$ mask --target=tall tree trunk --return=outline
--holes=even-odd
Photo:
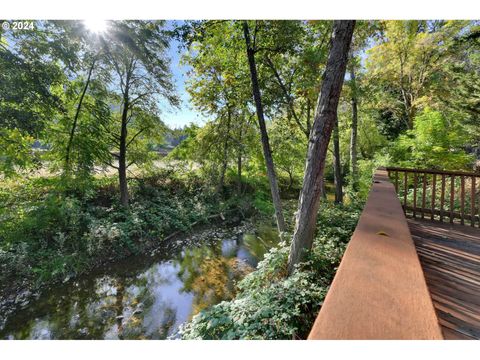
[[[126,171],[127,171],[126,157],[127,153],[127,140],[128,132],[127,128],[128,122],[128,113],[130,109],[130,99],[129,95],[130,77],[131,64],[130,69],[126,77],[125,85],[125,89],[123,95],[123,107],[121,119],[121,129],[119,143],[119,155],[118,159],[119,163],[118,168],[119,175],[120,197],[121,203],[123,207],[128,207],[129,203],[129,196]]]
[[[322,197],[325,201],[327,198],[327,194],[325,182],[325,179],[323,178],[320,185],[320,193],[321,199]]]
[[[69,139],[67,143],[65,161],[65,171],[68,173],[70,169],[70,158],[71,150],[75,133],[77,126],[78,120],[83,102],[86,93],[90,83],[92,73],[95,65],[96,59],[93,59],[92,63],[89,69],[87,79],[79,99],[77,106],[76,111],[73,122],[69,137]]]
[[[242,125],[240,125],[239,130],[238,142],[237,159],[237,189],[238,195],[241,195],[243,189],[242,188],[242,135],[243,128],[242,130]]]
[[[338,120],[338,116],[336,116],[333,133],[334,151],[334,162],[333,160],[334,168],[335,195],[335,203],[343,203],[343,181],[341,165],[340,156],[339,132]]]
[[[277,225],[279,232],[284,232],[286,228],[284,219],[278,185],[272,156],[265,122],[263,109],[255,61],[255,49],[251,47],[248,25],[244,20],[243,27],[251,78],[253,96],[255,101],[256,111],[260,129],[263,150],[272,197]]]
[[[311,249],[315,232],[317,214],[319,206],[320,194],[328,146],[337,114],[337,108],[347,65],[349,49],[355,24],[354,20],[336,20],[333,25],[333,29],[329,54],[318,101],[309,143],[302,190],[300,197],[295,226],[288,262],[288,273],[292,275],[296,264],[302,261],[306,250]]]
[[[311,128],[311,103],[309,98],[307,96],[307,127],[308,137],[309,139]]]
[[[240,148],[237,155],[237,177],[238,175],[237,184],[237,189],[239,196],[242,192],[242,153]]]
[[[227,168],[228,162],[227,163],[228,151],[228,142],[229,141],[225,140],[223,148],[223,157],[221,170],[220,177],[217,189],[217,194],[220,196],[224,195],[223,194],[224,187],[225,183],[225,176]]]
[[[120,141],[119,148],[119,155],[118,159],[119,163],[118,168],[119,175],[120,197],[121,203],[124,207],[128,207],[129,203],[129,197],[127,179],[126,170],[127,172],[126,159],[126,154],[127,148],[126,143],[128,132],[127,133],[128,110],[129,105],[128,100],[128,94],[124,100],[124,106],[122,114],[121,125]]]
[[[224,137],[223,152],[223,159],[221,171],[220,178],[217,190],[217,194],[222,195],[223,195],[224,186],[225,180],[225,176],[228,165],[228,142],[230,130],[231,120],[231,111],[228,105],[227,106],[227,118],[226,129]]]
[[[352,96],[351,98],[352,114],[351,137],[350,142],[350,167],[352,183],[352,187],[354,191],[358,191],[358,177],[357,154],[357,144],[358,122],[358,95],[357,88],[354,65],[353,61],[353,56],[352,54],[350,68],[351,84],[352,84],[351,88]]]

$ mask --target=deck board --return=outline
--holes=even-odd
[[[472,228],[468,226],[445,224],[435,221],[407,218],[409,226],[425,276],[426,280],[444,337],[448,339],[480,339],[480,229]]]

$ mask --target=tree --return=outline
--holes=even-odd
[[[275,47],[271,46],[263,50],[264,56],[260,58],[260,62],[264,63],[273,78],[269,90],[273,92],[277,99],[275,104],[288,120],[297,126],[305,136],[307,143],[309,138],[315,101],[318,94],[321,73],[325,65],[328,53],[328,40],[331,33],[332,21],[298,21],[286,25],[278,30],[282,33],[288,33],[289,36],[277,36],[275,40]]]
[[[164,22],[156,21],[123,21],[113,23],[110,31],[109,38],[102,38],[105,56],[105,62],[112,70],[112,80],[115,84],[117,106],[120,110],[115,122],[110,128],[110,138],[112,145],[117,151],[111,151],[112,156],[118,161],[118,166],[112,162],[108,164],[118,170],[120,190],[120,200],[122,205],[127,207],[129,203],[129,197],[127,181],[127,170],[133,164],[145,160],[148,148],[145,142],[155,137],[161,136],[164,126],[159,117],[158,101],[162,99],[172,106],[178,105],[178,99],[175,94],[168,67],[169,62],[165,54],[168,47],[168,37],[162,27]]]
[[[349,61],[349,65],[351,90],[351,98],[352,118],[350,144],[349,148],[350,160],[350,170],[352,182],[352,187],[355,192],[358,188],[358,175],[357,152],[358,124],[358,91],[356,79],[355,68],[355,59],[352,52],[352,55]]]
[[[406,166],[418,168],[426,168],[454,170],[460,170],[468,168],[472,169],[473,157],[467,154],[464,147],[471,141],[471,134],[469,134],[458,119],[452,118],[448,119],[438,111],[427,108],[414,118],[414,128],[401,135],[393,145],[390,150],[392,157],[392,162],[400,166]]]
[[[359,72],[362,70],[361,61],[361,55],[364,51],[369,41],[378,31],[378,22],[374,21],[359,21],[356,25],[352,41],[349,58],[348,66],[349,78],[346,82],[345,95],[345,102],[349,103],[351,110],[351,127],[349,147],[349,173],[351,189],[356,193],[358,189],[359,174],[358,173],[358,145],[359,109],[360,99],[363,94],[360,87],[363,74]],[[357,75],[362,76],[357,80]]]
[[[334,172],[335,194],[335,203],[343,203],[343,177],[341,165],[340,154],[339,128],[338,119],[338,115],[335,120],[333,132],[333,143],[334,147],[333,156]]]
[[[59,97],[52,90],[63,84],[76,66],[76,52],[78,48],[77,43],[70,43],[62,31],[49,22],[37,21],[34,30],[23,31],[7,30],[0,30],[0,126],[11,129],[16,128],[34,137],[39,137],[44,129],[47,122],[58,113],[65,110]]]
[[[73,120],[72,126],[68,140],[66,148],[65,161],[65,168],[68,172],[70,165],[70,155],[72,146],[79,117],[85,95],[90,84],[92,74],[95,64],[95,59],[93,59],[90,67],[88,71],[88,75],[79,98],[78,103]]]
[[[45,21],[36,21],[34,29],[22,31],[0,29],[0,124],[3,139],[0,149],[0,171],[13,175],[16,170],[28,168],[36,162],[31,147],[34,140],[43,138],[48,125],[58,116],[64,114],[66,110],[61,98],[56,90],[66,84],[77,64],[78,43],[69,41],[62,30],[56,27],[53,23]]]
[[[243,47],[233,39],[241,38],[235,22],[228,21],[216,22],[193,22],[188,30],[189,40],[185,43],[190,51],[183,56],[183,61],[192,67],[189,73],[190,79],[187,84],[187,90],[196,109],[209,119],[205,129],[199,132],[190,156],[203,165],[201,170],[216,178],[217,193],[222,196],[227,171],[232,162],[236,162],[237,180],[237,188],[240,193],[242,186],[241,182],[243,159],[246,151],[245,147],[249,144],[249,134],[252,130],[251,111],[247,105],[251,98],[249,92],[250,86],[248,70]],[[226,38],[233,40],[226,43]]]
[[[267,174],[269,181],[278,229],[281,234],[286,229],[285,224],[276,174],[271,151],[266,127],[265,122],[262,101],[258,79],[256,63],[255,62],[255,53],[257,50],[255,41],[256,39],[255,35],[252,42],[248,23],[244,20],[243,27],[246,47],[246,51],[249,65],[251,80],[252,91],[255,103],[256,111],[260,129],[263,152],[267,170]]]
[[[341,90],[344,79],[348,57],[348,53],[356,21],[335,21],[333,27],[330,50],[326,67],[324,74],[316,112],[312,128],[307,155],[303,185],[300,196],[295,226],[288,262],[288,273],[292,274],[296,266],[303,258],[306,250],[311,249],[314,235],[320,196],[320,191],[323,179],[323,175],[329,140],[337,117],[337,108]]]
[[[439,90],[437,85],[442,83],[445,73],[445,63],[451,54],[449,50],[451,41],[459,36],[468,25],[468,21],[382,21],[383,28],[379,43],[369,51],[369,56],[367,60],[368,79],[376,86],[376,107],[384,111],[384,121],[395,122],[393,137],[397,136],[402,130],[413,128],[413,121],[418,111],[428,103],[433,91],[437,92]]]

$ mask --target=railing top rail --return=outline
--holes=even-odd
[[[309,339],[443,339],[443,337],[414,244],[398,198],[385,170],[378,170],[375,175],[371,191],[361,216],[319,314],[309,335]]]
[[[418,173],[437,174],[444,175],[465,176],[472,177],[472,176],[476,177],[480,177],[480,173],[471,172],[455,171],[438,170],[430,169],[415,169],[411,168],[391,167],[386,167],[387,172],[388,171],[392,171],[405,172]]]

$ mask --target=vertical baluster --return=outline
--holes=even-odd
[[[422,195],[422,203],[421,218],[424,219],[424,212],[426,208],[426,182],[427,172],[423,173],[423,178]]]
[[[413,217],[416,218],[417,202],[417,174],[418,173],[414,172],[414,185],[413,202]]]
[[[404,171],[404,195],[403,193],[404,199],[403,204],[404,212],[406,215],[407,198],[407,188],[408,176],[407,171]]]
[[[431,220],[434,220],[435,203],[436,199],[436,175],[435,172],[432,176],[432,185],[431,209]]]
[[[395,189],[398,196],[399,194],[399,180],[398,171],[395,171]]]
[[[440,207],[440,221],[443,222],[444,212],[445,191],[446,183],[446,179],[445,174],[442,174],[441,177],[441,183],[442,181],[441,188]]]
[[[452,223],[453,225],[454,219],[454,197],[455,193],[454,190],[455,180],[455,176],[453,175],[451,175],[450,192],[450,223]]]
[[[475,202],[476,182],[476,178],[477,177],[473,176],[471,178],[471,207],[470,212],[471,216],[470,221],[472,227],[476,226],[475,225]]]
[[[461,176],[461,224],[464,225],[465,206],[465,181],[464,176]]]

